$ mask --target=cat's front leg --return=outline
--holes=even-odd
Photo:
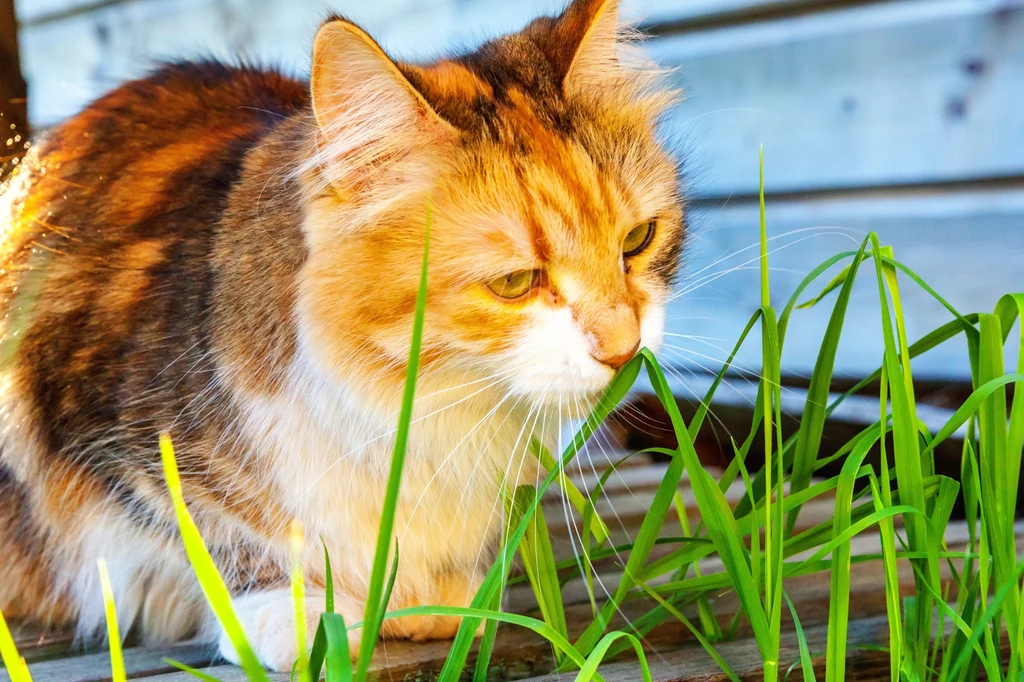
[[[271,670],[288,673],[298,657],[293,598],[290,589],[285,588],[251,593],[233,600],[234,608],[250,646],[259,662]],[[305,598],[307,645],[311,647],[316,630],[325,607],[325,594],[321,591],[310,591]],[[343,594],[335,594],[335,611],[343,616],[347,625],[363,620],[363,604]],[[226,633],[221,629],[219,649],[223,657],[236,665],[240,663],[240,658]],[[358,651],[361,629],[348,631],[350,648],[354,655]]]

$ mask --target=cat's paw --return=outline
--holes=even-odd
[[[298,657],[294,612],[294,604],[290,590],[283,589],[246,595],[234,600],[234,608],[250,646],[259,662],[269,669],[280,672],[289,672]],[[311,646],[325,603],[323,594],[306,596],[306,617],[307,647]],[[220,653],[228,661],[238,665],[241,659],[226,632],[221,631],[219,642]],[[354,608],[343,614],[347,622],[351,623],[361,620],[361,608]],[[360,630],[349,631],[350,648],[354,652],[358,652]]]

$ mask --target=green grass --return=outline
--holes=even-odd
[[[426,614],[459,616],[464,619],[439,676],[444,682],[487,679],[498,622],[529,629],[550,641],[558,670],[575,671],[577,680],[598,680],[600,662],[614,656],[633,656],[645,681],[650,673],[640,640],[655,627],[672,619],[682,624],[730,679],[739,679],[714,647],[746,626],[764,662],[764,679],[769,682],[798,675],[806,682],[818,679],[813,664],[824,665],[825,681],[845,680],[852,565],[873,562],[884,577],[892,681],[971,682],[983,671],[991,680],[1018,680],[1024,668],[1024,562],[1015,541],[1013,524],[1024,437],[1024,390],[1011,401],[1006,387],[1024,381],[1024,332],[1010,337],[1024,312],[1024,294],[1006,295],[991,312],[961,314],[870,233],[857,250],[838,254],[812,269],[778,310],[773,305],[762,188],[760,229],[761,303],[691,421],[685,422],[656,357],[645,348],[620,371],[570,444],[556,456],[535,440],[530,447],[549,474],[538,485],[507,491],[507,526],[500,552],[469,608],[423,607],[386,612],[398,565],[393,523],[412,408],[424,320],[429,236],[429,216],[404,395],[364,621],[346,624],[333,610],[333,585],[328,584],[328,605],[308,653],[303,632],[295,675],[316,678],[326,668],[328,682],[366,681],[373,647],[384,618]],[[668,457],[668,466],[632,543],[610,547],[608,529],[594,510],[610,469],[591,494],[575,489],[564,472],[599,425],[625,397],[643,370],[669,416],[679,447],[657,451]],[[739,349],[759,330],[763,368],[749,432],[733,434],[734,460],[717,479],[702,467],[693,444],[705,425],[707,408]],[[975,391],[942,428],[931,434],[918,418],[911,359],[957,336],[965,337]],[[830,305],[831,315],[821,343],[798,428],[789,436],[781,430],[781,359],[790,320],[801,308]],[[877,292],[884,352],[878,372],[833,400],[832,375],[853,289],[866,286]],[[167,481],[188,555],[210,603],[234,643],[251,680],[265,680],[233,614],[228,593],[188,513],[169,438],[161,439]],[[788,579],[820,572],[830,572],[826,651],[810,651],[797,608],[785,592]],[[825,422],[843,400],[877,380],[879,420],[846,443],[822,450]],[[556,561],[539,499],[553,485],[580,514],[583,539],[579,560]],[[950,321],[911,344],[906,334],[902,286],[918,287],[948,309]],[[581,579],[588,590],[593,620],[579,633],[568,628],[561,589],[570,580]],[[935,474],[935,448],[965,427],[960,482]],[[500,612],[501,597],[510,581],[531,584],[539,606],[536,617]],[[956,496],[964,499],[970,539],[966,548],[952,552],[943,542]],[[595,562],[622,555],[622,576],[609,597],[594,594]],[[824,496],[834,498],[833,518],[809,527],[799,525],[801,507]],[[29,679],[0,616],[0,651],[16,682]],[[783,609],[790,615],[799,645],[799,659],[780,660]],[[734,591],[741,611],[723,626],[708,597]],[[701,523],[691,526],[677,488],[688,475]],[[878,533],[881,551],[868,555],[854,554],[851,539],[864,532]],[[610,627],[623,603],[645,604],[625,630]],[[750,471],[745,459],[757,438],[762,439],[766,464]],[[356,626],[363,629],[362,641],[353,664],[346,633]],[[468,665],[471,646],[482,622],[486,631],[475,666]],[[731,505],[723,493],[739,478],[747,495]],[[698,562],[715,556],[722,561],[723,572],[700,572]],[[1020,349],[1018,365],[1007,371],[1004,350],[1011,343]],[[821,481],[819,471],[831,462],[842,462],[841,473]],[[300,571],[293,582],[298,613],[304,603]],[[911,597],[900,596],[900,575],[914,580]],[[864,464],[872,448],[882,451],[878,467]],[[508,573],[518,554],[526,576]]]
[[[111,679],[115,682],[126,682],[127,678],[122,652],[121,639],[117,617],[115,599],[109,576],[106,559],[100,558],[97,563],[104,603],[108,634],[112,674]]]

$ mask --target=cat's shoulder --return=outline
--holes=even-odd
[[[212,60],[164,62],[144,77],[123,83],[91,103],[78,115],[66,122],[73,129],[90,129],[93,133],[113,132],[156,136],[203,128],[231,128],[234,123],[246,127],[253,124],[272,123],[292,115],[309,106],[308,84],[303,80],[289,76],[277,69],[241,63],[235,64]]]

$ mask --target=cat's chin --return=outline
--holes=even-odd
[[[558,412],[561,417],[573,419],[585,416],[597,403],[610,382],[593,382],[584,388],[577,383],[559,387],[549,383],[543,387],[532,390],[528,388],[518,387],[516,392],[535,406],[549,412]]]

